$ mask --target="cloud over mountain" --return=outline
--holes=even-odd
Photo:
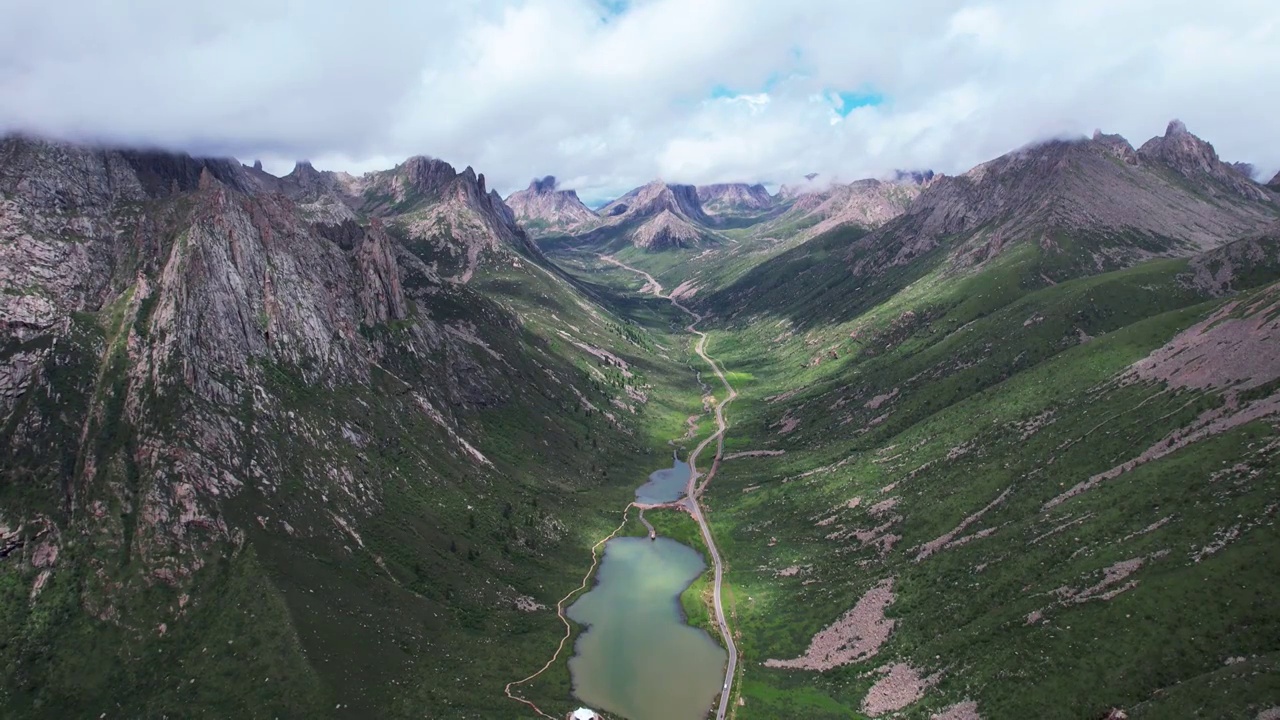
[[[296,157],[312,157],[320,167],[360,170],[389,166],[405,156],[424,153],[486,169],[494,186],[506,193],[550,172],[590,201],[656,178],[685,183],[793,181],[810,172],[850,180],[908,166],[954,173],[1032,139],[1087,133],[1097,126],[1138,139],[1157,133],[1169,117],[1180,117],[1215,142],[1224,158],[1252,162],[1268,177],[1280,164],[1272,124],[1280,99],[1258,89],[1280,86],[1280,6],[1261,0],[1222,0],[1207,10],[1199,2],[1048,0],[1043,3],[921,1],[908,6],[841,0],[783,3],[760,0],[638,0],[629,4],[591,0],[483,0],[449,3],[388,2],[366,7],[332,0],[268,5],[242,0],[200,6],[143,0],[125,5],[61,6],[29,0],[5,0],[0,40],[0,129],[263,158],[269,169],[286,168]]]

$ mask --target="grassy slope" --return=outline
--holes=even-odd
[[[1218,397],[1112,383],[1116,375],[1218,305],[1179,284],[1183,261],[1163,261],[1045,288],[1035,280],[1048,260],[1029,248],[1008,254],[976,275],[949,276],[934,270],[916,280],[889,277],[853,292],[828,292],[848,303],[829,316],[813,309],[812,284],[736,299],[717,308],[723,316],[743,306],[749,309],[713,336],[710,349],[728,368],[752,375],[730,413],[732,449],[784,449],[786,456],[727,461],[709,494],[712,522],[731,568],[745,669],[743,718],[774,717],[802,708],[809,717],[852,717],[874,679],[867,671],[896,658],[943,674],[940,685],[908,713],[914,717],[967,697],[978,701],[984,717],[1076,717],[1097,715],[1114,704],[1151,718],[1184,715],[1198,707],[1208,716],[1241,716],[1280,701],[1271,654],[1280,650],[1280,614],[1274,593],[1277,452],[1257,453],[1277,436],[1269,423],[1250,424],[1151,463],[1046,513],[1040,506],[1061,490],[1125,460],[1221,401]],[[895,635],[876,658],[821,674],[765,669],[760,661],[803,654],[810,637],[851,607],[861,594],[885,577],[896,577]],[[1111,600],[1053,608],[1054,588],[1093,586],[1113,562],[1170,550],[1136,573],[1137,587]],[[886,556],[852,538],[826,539],[834,530],[877,527],[887,520],[868,516],[868,505],[898,497],[890,532],[902,537]],[[944,534],[1007,490],[1010,495],[967,530],[994,533],[916,563],[914,549]],[[1233,526],[1241,529],[1240,538],[1197,564],[1191,556]],[[1209,482],[1212,473],[1244,460],[1259,473]],[[1026,614],[1044,608],[1048,624],[1027,625]],[[806,566],[797,577],[777,577],[777,569]],[[799,422],[785,436],[777,424],[786,416]],[[855,496],[865,500],[857,509],[836,509]],[[1054,421],[1029,433],[1036,416]],[[1166,524],[1146,534],[1135,534],[1166,517]],[[898,392],[872,409],[872,397]],[[1078,524],[1033,541],[1072,520]],[[804,323],[803,308],[822,317]],[[1223,670],[1226,657],[1247,658]],[[790,399],[765,401],[792,390]]]

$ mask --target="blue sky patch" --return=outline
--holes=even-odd
[[[605,20],[622,15],[629,9],[632,0],[596,0],[605,14]]]
[[[733,98],[743,94],[734,90],[723,84],[716,84],[712,89],[710,93],[710,99],[718,99]]]
[[[885,100],[885,96],[880,92],[870,89],[854,91],[837,91],[830,93],[838,102],[835,111],[842,117],[846,117],[854,110],[860,107],[873,107],[882,104]]]

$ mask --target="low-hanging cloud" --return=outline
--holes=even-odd
[[[850,0],[638,0],[624,6],[592,0],[478,0],[426,3],[408,0],[361,4],[338,0],[88,3],[0,0],[0,130],[263,159],[274,169],[306,156],[322,167],[362,170],[388,166],[412,154],[429,154],[483,171],[506,192],[550,173],[589,197],[614,193],[657,177],[679,182],[793,181],[808,173],[849,180],[902,168],[930,168],[950,174],[1039,138],[1086,133],[1099,126],[1140,143],[1178,116],[1229,159],[1250,161],[1266,172],[1280,167],[1273,125],[1280,99],[1280,6],[1269,0],[1220,0],[1208,8],[1194,0],[1107,0],[854,2]],[[840,107],[835,91],[869,91],[884,101],[853,109]]]

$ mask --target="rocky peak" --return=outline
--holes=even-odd
[[[1138,149],[1138,155],[1142,160],[1162,164],[1188,179],[1200,181],[1208,179],[1232,193],[1257,201],[1269,201],[1270,197],[1265,191],[1235,169],[1221,161],[1212,145],[1191,133],[1181,121],[1173,120],[1169,124],[1164,135],[1147,141]]]
[[[599,221],[597,215],[583,204],[574,190],[558,190],[557,178],[549,175],[543,178],[532,180],[527,189],[513,193],[507,198],[506,203],[515,218],[532,228],[551,231],[577,230]]]
[[[301,160],[296,162],[292,171],[282,179],[287,184],[305,192],[313,192],[317,190],[326,189],[330,183],[327,180],[327,173],[316,170],[310,162],[305,160]]]
[[[1276,191],[1280,192],[1280,172],[1279,171],[1267,184],[1270,188]]]
[[[1146,143],[1136,153],[1122,137],[1096,132],[1092,139],[1054,140],[1027,146],[980,165],[960,176],[935,179],[910,205],[904,214],[866,238],[865,245],[879,247],[879,253],[867,257],[863,270],[905,264],[945,243],[952,243],[952,260],[962,266],[982,263],[1020,242],[1041,242],[1059,232],[1089,239],[1092,269],[1123,267],[1154,255],[1181,256],[1220,245],[1228,239],[1246,234],[1272,219],[1276,211],[1257,202],[1270,194],[1221,162],[1209,144],[1190,134],[1181,123],[1171,123],[1166,135]]]
[[[698,196],[697,188],[691,185],[671,184],[658,180],[631,191],[603,208],[601,214],[608,218],[646,218],[655,216],[667,209],[686,220],[699,224],[709,224],[711,221],[704,211]]]
[[[865,179],[846,184],[825,184],[819,187],[794,186],[788,189],[790,205],[785,213],[776,221],[783,224],[803,223],[807,227],[802,233],[804,237],[812,237],[837,227],[852,225],[865,228],[878,227],[902,214],[927,185],[935,182],[935,177],[931,173],[925,185],[910,181],[900,182]]]
[[[749,185],[745,183],[724,183],[697,187],[697,196],[704,209],[713,214],[738,211],[757,211],[769,208],[774,204],[774,199],[762,184]]]
[[[407,184],[415,190],[429,195],[437,193],[454,180],[458,175],[451,165],[441,160],[423,156],[415,156],[408,159],[392,172],[402,176]],[[473,172],[471,180],[475,180]]]
[[[319,177],[320,173],[314,167],[310,161],[306,160],[297,160],[295,166],[288,176],[296,179],[313,178]]]
[[[1093,132],[1092,142],[1106,151],[1122,160],[1127,164],[1136,165],[1139,161],[1137,152],[1125,138],[1118,134],[1105,134],[1100,129]]]
[[[632,242],[638,247],[650,250],[659,250],[671,248],[686,248],[699,246],[703,239],[703,233],[696,227],[669,209],[664,209],[656,215],[649,217],[632,235]]]
[[[1183,122],[1175,119],[1170,122],[1163,136],[1153,138],[1144,144],[1139,151],[1142,155],[1165,161],[1177,169],[1195,172],[1211,173],[1219,160],[1213,146],[1189,132]]]

